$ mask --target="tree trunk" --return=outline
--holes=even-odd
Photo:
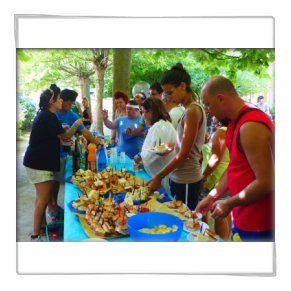
[[[88,99],[88,104],[91,109],[90,91],[90,79],[89,77],[85,78],[84,77],[80,77],[79,79],[80,83],[80,95],[79,93],[78,98],[79,96],[82,103],[82,98],[85,97]]]
[[[97,125],[97,129],[98,135],[100,135],[104,136],[103,127],[103,122],[101,112],[103,108],[103,102],[104,82],[104,76],[105,70],[103,67],[94,65],[95,69],[95,87],[96,103],[96,107]]]
[[[130,98],[130,69],[131,53],[131,49],[121,49],[115,48],[117,49],[113,49],[113,93],[118,90],[119,91],[124,91]],[[113,101],[113,121],[115,118],[115,105]]]

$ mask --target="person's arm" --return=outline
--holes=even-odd
[[[75,122],[70,129],[63,133],[59,135],[58,134],[58,138],[62,140],[62,141],[66,141],[70,139],[74,134],[77,130],[78,127],[82,125],[83,125],[83,119],[81,118],[75,121]]]
[[[93,142],[96,146],[96,147],[98,151],[100,146],[101,148],[101,139],[98,137],[95,138],[92,134],[87,128],[83,128],[81,131],[81,132],[86,139],[90,141],[94,141]]]
[[[246,122],[241,126],[239,134],[238,145],[240,151],[245,154],[248,161],[256,177],[256,179],[240,192],[234,196],[225,200],[217,201],[213,204],[214,211],[212,215],[213,219],[220,219],[227,216],[231,210],[235,207],[252,203],[260,199],[269,193],[274,190],[274,181],[275,171],[272,151],[271,146],[272,148],[273,137],[271,132],[267,126],[260,122]]]
[[[76,105],[77,105],[80,117],[83,117],[83,111],[82,113],[81,107],[78,101],[76,101]]]
[[[145,126],[143,124],[139,124],[139,125],[136,129],[132,129],[129,125],[129,128],[128,126],[125,133],[129,135],[134,135],[143,137],[144,136],[144,132],[143,131]],[[141,133],[142,135],[142,136],[140,135]]]
[[[181,149],[179,153],[157,174],[153,178],[148,181],[146,185],[150,184],[150,194],[161,187],[161,178],[160,173],[164,176],[166,176],[183,163],[188,158],[195,141],[199,128],[202,118],[202,114],[201,109],[197,106],[190,106],[187,110],[184,120],[184,131],[183,138],[181,144]]]
[[[195,212],[201,213],[203,216],[207,214],[208,212],[212,207],[213,203],[218,199],[224,194],[228,191],[228,187],[227,170],[225,170],[225,171],[218,183],[216,185],[214,189],[210,191],[208,195],[204,199],[200,201],[196,207]]]
[[[225,144],[226,137],[226,133],[223,131],[218,129],[212,136],[212,143],[211,148],[212,154],[209,160],[206,168],[203,173],[204,178],[203,176],[202,182],[201,189],[205,190],[205,182],[206,184],[208,178],[216,169],[220,163],[223,157],[224,153],[226,149],[226,142]]]
[[[102,110],[102,118],[105,126],[110,129],[117,129],[117,124],[115,120],[112,123],[108,118],[108,112],[105,108],[105,110]]]

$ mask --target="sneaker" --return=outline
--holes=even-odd
[[[55,220],[55,217],[58,211],[56,210],[51,213],[48,211],[47,213],[48,217],[52,220]]]
[[[38,237],[33,239],[34,238],[31,238],[31,242],[44,242],[44,240],[42,240],[40,234]]]

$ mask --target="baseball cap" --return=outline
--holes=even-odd
[[[258,100],[263,99],[264,99],[264,96],[260,96],[259,95]]]

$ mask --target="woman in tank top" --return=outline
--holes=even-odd
[[[91,126],[92,118],[91,110],[89,106],[88,105],[88,100],[85,96],[82,100],[82,104],[84,109],[83,114],[83,119],[84,117],[83,122],[84,126],[89,130]]]
[[[191,78],[181,63],[177,63],[171,70],[166,71],[162,77],[160,82],[164,92],[165,97],[169,99],[176,104],[182,104],[185,110],[180,119],[177,129],[176,144],[166,144],[170,148],[162,155],[167,155],[169,152],[174,151],[174,158],[157,174],[147,183],[150,185],[150,193],[160,188],[161,182],[164,177],[170,175],[171,195],[176,196],[176,200],[180,200],[193,210],[194,210],[198,202],[199,192],[201,185],[202,176],[201,169],[199,162],[201,150],[203,145],[206,132],[206,117],[203,109],[201,105],[195,101],[195,95],[191,87]]]

